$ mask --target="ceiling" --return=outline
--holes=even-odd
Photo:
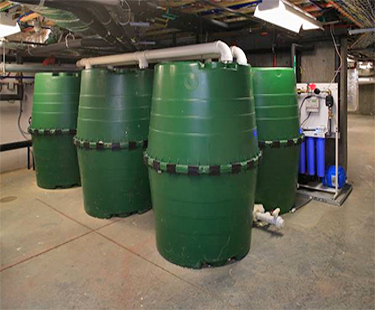
[[[78,1],[68,0],[24,0],[16,2],[0,0],[0,14],[9,14],[19,22],[22,32],[7,38],[4,44],[7,48],[23,55],[42,57],[50,56],[76,59],[85,56],[91,56],[204,42],[220,39],[233,42],[240,36],[254,36],[260,40],[265,36],[275,36],[282,37],[285,43],[304,42],[330,38],[331,31],[336,36],[348,36],[350,52],[354,56],[365,59],[374,59],[375,33],[371,32],[349,36],[346,30],[373,28],[375,24],[375,0],[292,0],[288,1],[315,17],[323,24],[325,31],[306,31],[299,34],[295,34],[262,21],[253,16],[256,6],[261,0],[242,1],[230,0],[206,0],[202,1],[184,0],[162,0],[156,1],[134,0],[82,0]]]

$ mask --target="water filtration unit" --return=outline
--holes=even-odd
[[[195,62],[173,62],[156,65],[149,137],[149,145],[144,159],[149,167],[151,193],[155,219],[157,248],[163,257],[178,265],[194,268],[200,268],[205,265],[221,266],[231,259],[241,260],[248,253],[250,245],[252,218],[256,181],[257,168],[260,155],[258,145],[250,66],[218,62],[204,63]]]
[[[301,125],[302,130],[306,137],[306,141],[301,145],[301,149],[299,169],[299,192],[307,196],[315,197],[321,201],[337,204],[336,199],[340,194],[342,190],[337,182],[332,182],[337,174],[342,182],[340,175],[343,175],[342,169],[339,165],[338,161],[339,153],[338,143],[339,139],[338,118],[338,85],[335,83],[298,83],[297,88]],[[333,140],[335,146],[334,150],[325,148],[328,140]],[[335,171],[333,173],[332,168],[328,169],[329,163],[326,158],[334,158],[333,165]],[[342,203],[351,191],[351,186],[342,198]],[[332,194],[331,198],[327,199],[325,194]],[[329,178],[330,182],[323,182]],[[311,190],[315,191],[316,195],[313,194]],[[321,195],[319,192],[326,193]]]
[[[73,141],[73,137],[76,132],[80,81],[79,75],[74,73],[37,73],[35,76],[35,84],[32,114],[32,118],[29,130],[32,136],[33,149],[36,169],[36,173],[37,185],[42,188],[51,189],[60,187],[65,188],[80,184],[80,178],[78,164],[77,153]]]

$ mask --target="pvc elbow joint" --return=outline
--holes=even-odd
[[[217,41],[216,44],[217,49],[220,54],[220,61],[225,62],[233,62],[233,56],[231,51],[228,45],[225,43],[221,41]]]
[[[242,49],[236,46],[231,46],[230,48],[233,58],[236,58],[237,63],[241,65],[246,65],[247,63],[247,59],[246,55]]]

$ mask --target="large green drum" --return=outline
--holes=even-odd
[[[124,217],[136,213],[141,213],[151,208],[147,167],[143,164],[143,151],[147,145],[150,109],[152,92],[153,70],[122,70],[112,71],[100,68],[83,70],[82,74],[77,133],[75,140],[78,150],[78,154],[83,190],[84,206],[87,213],[92,216],[100,218],[110,218],[114,216]]]
[[[149,169],[152,200],[155,218],[157,247],[163,257],[178,265],[194,268],[200,268],[205,265],[220,266],[232,259],[238,260],[246,256],[250,247],[251,230],[257,167],[259,156],[250,67],[235,64],[188,62],[171,62],[157,65],[155,71],[154,88],[150,123],[149,144],[145,157]]]
[[[79,75],[74,73],[37,73],[35,76],[35,83],[32,114],[32,121],[29,130],[32,136],[32,140],[36,171],[36,177],[38,186],[42,188],[53,189],[58,187],[65,188],[80,184],[80,179],[76,149],[73,143],[73,137],[76,132],[80,82]]]
[[[300,134],[299,125],[299,116],[297,100],[295,88],[295,75],[292,68],[252,68],[253,78],[254,94],[257,126],[260,148],[263,149],[263,159],[258,171],[256,197],[255,201],[262,204],[266,210],[273,210],[280,207],[282,213],[287,212],[294,206],[295,202],[300,146],[304,137]]]

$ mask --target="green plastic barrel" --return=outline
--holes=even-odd
[[[75,140],[78,150],[78,154],[82,183],[85,210],[91,216],[100,218],[123,217],[136,213],[141,213],[151,208],[147,166],[145,167],[143,161],[143,152],[147,145],[149,120],[152,92],[153,70],[122,70],[112,71],[101,68],[82,70],[81,89],[78,119],[77,134]]]
[[[79,74],[74,73],[37,73],[35,76],[35,83],[32,114],[32,121],[29,130],[32,136],[32,140],[36,171],[37,185],[42,188],[51,189],[60,187],[65,188],[80,184],[80,179],[76,149],[73,142],[73,137],[76,131],[80,84]]]
[[[300,146],[303,138],[300,133],[299,128],[299,114],[295,86],[295,75],[292,68],[252,68],[255,105],[259,144],[263,152],[263,159],[258,171],[256,197],[255,201],[262,204],[266,210],[273,210],[280,207],[282,213],[287,212],[294,206],[295,202]]]
[[[169,261],[185,267],[200,268],[205,265],[220,266],[232,259],[240,260],[249,252],[256,179],[256,169],[260,155],[257,140],[250,67],[235,64],[188,62],[172,62],[157,65],[155,70],[154,87],[150,122],[149,145],[145,155],[145,161],[149,168],[152,201],[155,218],[157,247],[161,255]]]

